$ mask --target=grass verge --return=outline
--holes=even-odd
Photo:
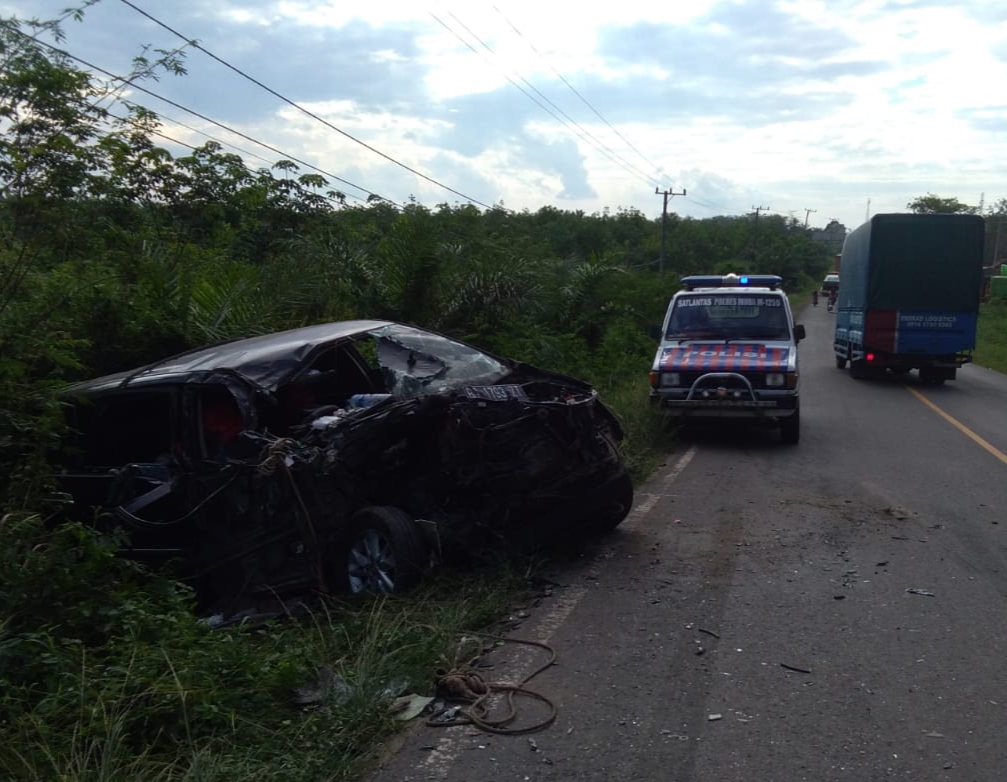
[[[983,304],[980,309],[980,315],[978,321],[977,346],[973,357],[975,363],[1003,373],[1007,373],[1007,301],[1001,300],[993,300]]]
[[[6,619],[0,630],[0,778],[14,782],[156,780],[160,782],[236,782],[265,779],[281,782],[352,779],[371,762],[378,747],[401,726],[387,710],[393,698],[409,692],[429,695],[435,671],[462,633],[489,626],[530,594],[522,570],[511,565],[460,574],[439,572],[409,596],[321,602],[308,613],[280,621],[212,630],[194,618],[188,593],[176,584],[150,579],[75,528],[48,533],[36,518],[8,519],[0,528],[1,608]],[[46,580],[61,588],[51,576],[65,566],[67,549],[107,596],[96,593],[83,602],[62,601],[46,593]]]

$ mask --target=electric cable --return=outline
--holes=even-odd
[[[490,205],[447,185],[383,152],[348,133],[322,117],[307,109],[211,52],[194,40],[186,37],[168,25],[137,6],[129,0],[119,1],[183,40],[188,41],[191,45],[211,58],[301,112],[392,163],[427,181],[468,201],[488,209],[493,209]]]
[[[518,73],[517,77],[555,110],[548,108],[537,100],[498,67],[507,80],[537,105],[563,124],[570,128],[582,139],[589,143],[627,171],[641,177],[650,184],[654,184],[654,180],[613,151],[577,122],[525,78]],[[496,57],[494,50],[453,13],[448,14],[473,38],[488,51]],[[480,53],[432,12],[432,17],[475,53]]]

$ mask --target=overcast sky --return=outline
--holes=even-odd
[[[466,203],[534,211],[544,206],[592,213],[629,207],[659,217],[663,198],[654,191],[673,191],[669,211],[698,218],[749,213],[757,207],[823,228],[833,218],[853,229],[873,213],[905,211],[908,201],[929,193],[987,207],[1007,195],[1007,4],[1004,0],[824,2],[812,0],[629,0],[589,2],[498,0],[461,2],[297,0],[100,0],[79,22],[66,19],[64,50],[112,73],[123,74],[144,45],[170,50],[194,39],[204,50],[188,49],[186,77],[165,76],[144,86],[179,106],[134,90],[127,96],[162,115],[165,135],[196,146],[212,137],[257,169],[286,156],[316,166],[355,203],[373,192],[401,204],[412,198],[425,205]],[[0,0],[0,16],[59,18],[72,0]],[[282,151],[280,155],[185,111],[189,109]],[[160,139],[176,155],[187,151]]]

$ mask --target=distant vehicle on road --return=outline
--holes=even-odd
[[[821,292],[826,295],[833,291],[838,291],[840,284],[840,276],[836,273],[831,273],[826,275],[822,283]]]
[[[837,368],[844,368],[849,363],[852,376],[862,378],[890,370],[901,374],[918,368],[921,382],[938,384],[955,378],[957,368],[970,361],[975,344],[983,269],[984,221],[980,216],[960,214],[878,214],[850,234],[845,241],[834,348]]]

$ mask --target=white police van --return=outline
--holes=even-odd
[[[783,443],[798,443],[800,432],[798,342],[805,337],[804,325],[794,324],[788,298],[780,288],[782,278],[774,275],[731,275],[721,276],[690,276],[682,279],[682,289],[674,295],[668,307],[650,375],[650,400],[678,418],[763,418],[779,423]]]

